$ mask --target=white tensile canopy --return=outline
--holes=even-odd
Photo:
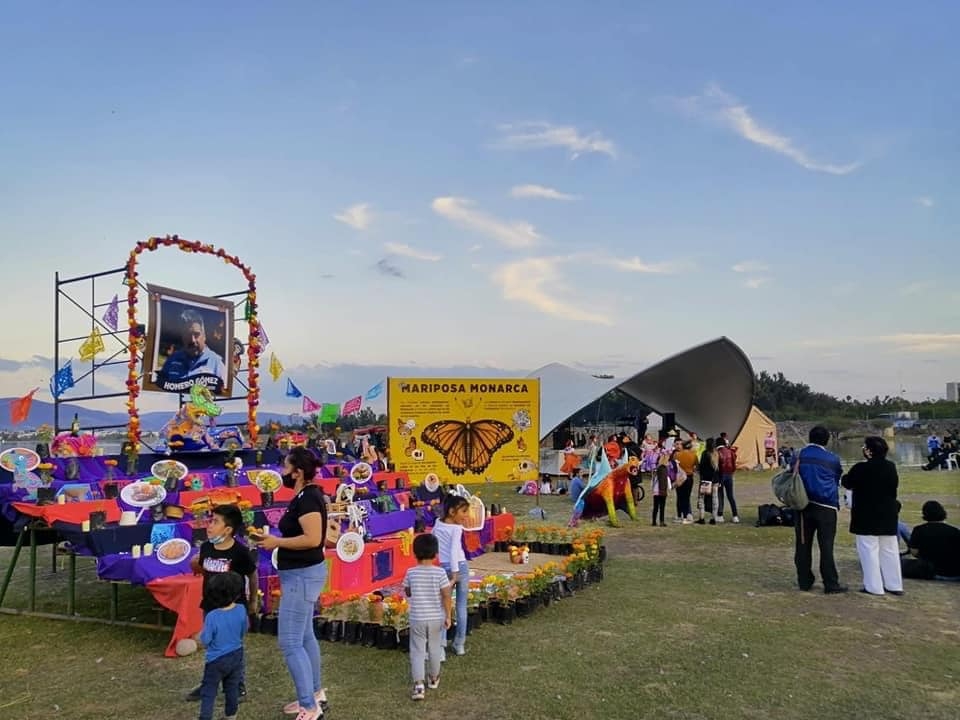
[[[748,358],[738,346],[725,336],[672,356],[628,378],[596,378],[589,374],[558,363],[552,363],[530,373],[529,377],[539,377],[541,392],[540,430],[542,441],[570,417],[611,390],[618,389],[660,413],[673,412],[680,427],[706,437],[725,432],[731,437],[737,437],[750,414],[754,384],[754,373]]]

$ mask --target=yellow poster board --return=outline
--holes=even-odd
[[[435,473],[442,483],[512,482],[521,483],[538,477],[540,402],[539,378],[506,379],[502,378],[392,378],[388,380],[388,406],[390,457],[397,471],[408,472],[412,484],[420,484],[429,473]]]

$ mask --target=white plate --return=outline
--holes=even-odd
[[[166,496],[166,489],[161,485],[155,485],[145,482],[135,482],[124,486],[121,490],[120,494],[123,501],[127,504],[134,507],[150,507],[162,503]]]
[[[278,558],[279,546],[272,551],[271,556],[271,564],[275,570],[279,570],[278,565]]]
[[[247,478],[262,492],[277,492],[282,486],[282,478],[280,474],[274,470],[264,469],[252,469],[247,471]]]
[[[364,541],[362,536],[358,533],[350,531],[342,534],[337,543],[336,549],[338,557],[344,562],[353,562],[362,557],[364,549]]]
[[[178,481],[183,479],[187,475],[189,471],[186,465],[181,462],[170,459],[166,459],[152,463],[151,470],[152,475],[165,481],[170,477],[174,477]]]
[[[17,455],[22,455],[26,462],[25,470],[28,471],[35,469],[40,463],[41,459],[36,452],[27,448],[18,447],[11,448],[0,453],[0,467],[12,473],[16,470],[15,463]]]
[[[350,477],[354,482],[361,483],[365,483],[371,480],[373,475],[372,467],[367,462],[359,462],[352,466],[349,473]]]
[[[164,542],[157,548],[156,553],[158,560],[162,563],[168,565],[173,565],[181,562],[189,556],[191,551],[191,546],[189,542],[182,538],[173,538]]]

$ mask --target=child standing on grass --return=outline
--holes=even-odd
[[[654,471],[651,490],[653,497],[652,524],[655,527],[658,523],[658,514],[659,516],[659,525],[664,528],[665,524],[665,511],[667,495],[671,486],[669,478],[666,456],[662,456],[661,460]]]
[[[240,589],[234,600],[245,606],[249,615],[256,614],[257,568],[251,550],[234,539],[244,535],[245,529],[241,512],[236,505],[221,505],[214,508],[206,529],[208,540],[201,545],[199,554],[192,559],[191,564],[195,573],[202,573],[204,590],[201,608],[205,615],[214,609],[207,597],[206,590],[210,580],[216,575],[231,572],[238,574],[242,581]],[[246,696],[245,677],[245,668],[241,668],[239,691],[242,703]],[[199,701],[201,688],[197,685],[187,696],[188,700]]]
[[[410,648],[411,673],[414,684],[411,699],[417,701],[425,698],[425,688],[436,689],[439,685],[444,632],[451,624],[451,586],[445,570],[433,564],[439,552],[437,536],[430,534],[420,534],[413,541],[413,551],[418,564],[407,571],[403,583],[405,593],[409,598]],[[425,667],[428,662],[430,666],[425,678]]]
[[[201,697],[199,720],[212,720],[214,707],[219,687],[223,685],[225,696],[225,720],[236,720],[239,702],[239,690],[244,664],[243,640],[248,622],[246,608],[236,601],[242,590],[243,580],[237,573],[227,572],[213,575],[206,584],[204,600],[213,608],[205,615],[200,641],[206,648],[204,672],[200,693]]]
[[[439,563],[446,571],[451,584],[456,587],[456,628],[453,640],[453,650],[458,657],[465,654],[465,640],[467,628],[467,606],[469,587],[469,569],[463,546],[463,527],[469,514],[469,502],[461,496],[448,494],[444,500],[442,518],[435,523],[432,532],[437,539],[439,547]]]

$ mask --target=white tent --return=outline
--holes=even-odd
[[[749,360],[740,348],[726,337],[721,337],[668,358],[625,379],[607,378],[601,379],[558,363],[549,364],[531,373],[528,377],[540,377],[541,407],[540,420],[541,440],[547,437],[568,418],[611,390],[618,389],[650,407],[658,413],[673,412],[679,426],[707,438],[726,431],[730,437],[737,437],[751,410],[754,385],[754,374]]]

